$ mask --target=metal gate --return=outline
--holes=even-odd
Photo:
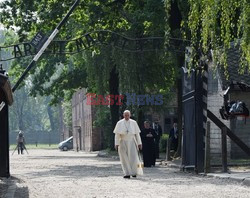
[[[189,73],[186,68],[182,67],[182,95],[183,117],[183,137],[182,164],[184,169],[189,168],[193,168],[197,172],[204,172],[204,158],[205,152],[203,122],[203,118],[202,95],[202,73],[198,70],[191,70]]]

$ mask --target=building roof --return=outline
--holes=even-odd
[[[234,43],[231,43],[231,48],[227,50],[228,54],[227,52],[228,76],[228,78],[226,78],[225,71],[224,67],[219,67],[218,66],[220,75],[223,88],[224,89],[225,89],[230,85],[232,81],[234,81],[247,84],[250,85],[250,73],[249,71],[245,71],[244,74],[239,74],[240,59],[241,55],[240,51],[239,46],[235,46]]]

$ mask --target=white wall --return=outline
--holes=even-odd
[[[217,70],[215,73],[209,66],[208,77],[208,93],[207,108],[219,118],[229,127],[230,127],[230,122],[222,119],[219,113],[219,110],[223,104],[223,93],[222,86]],[[208,119],[211,123],[210,138],[210,146],[211,164],[221,164],[221,131],[212,121]],[[231,142],[229,138],[227,138],[227,146],[228,156],[230,159],[231,147]]]

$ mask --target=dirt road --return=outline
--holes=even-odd
[[[211,198],[230,197],[235,198],[239,197],[246,198],[250,198],[250,188],[246,186],[242,186],[238,183],[225,179],[219,179],[199,176],[189,173],[185,173],[173,168],[162,167],[158,165],[154,168],[144,168],[145,175],[137,178],[124,179],[119,161],[115,159],[97,157],[97,153],[92,153],[76,152],[72,151],[64,152],[57,150],[29,150],[29,155],[17,155],[16,153],[10,157],[11,169],[11,174],[14,179],[13,185],[15,188],[14,198],[19,198],[106,198],[134,198],[138,197],[143,198],[148,198],[152,197],[157,198],[169,197],[178,198]]]

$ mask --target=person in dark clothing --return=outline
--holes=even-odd
[[[23,150],[25,149],[25,141],[23,133],[20,131],[16,139],[17,141],[18,154],[23,154]]]
[[[144,167],[148,167],[155,166],[156,157],[155,156],[155,139],[157,135],[156,134],[154,130],[155,129],[150,128],[150,125],[148,121],[145,121],[144,124],[144,128],[141,133],[142,144],[142,148],[143,156]]]
[[[175,123],[174,122],[173,127],[170,131],[169,137],[171,141],[171,149],[173,149],[176,153],[178,146],[178,134],[177,123]]]
[[[158,121],[155,121],[152,126],[155,131],[156,135],[155,142],[155,144],[156,158],[159,159],[160,148],[159,143],[160,145],[160,139],[162,135],[162,130],[161,126],[160,126]]]

